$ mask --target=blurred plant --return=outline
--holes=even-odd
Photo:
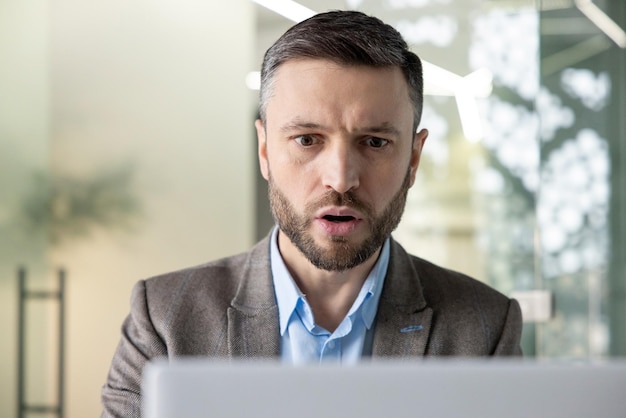
[[[20,209],[20,219],[30,233],[47,233],[50,243],[54,245],[68,239],[85,237],[96,227],[123,229],[132,228],[142,211],[137,196],[132,190],[133,169],[129,164],[97,173],[90,178],[75,178],[67,176],[58,176],[41,172],[34,174],[32,187],[25,197]]]

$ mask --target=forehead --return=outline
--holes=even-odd
[[[346,65],[322,59],[295,59],[283,63],[276,71],[272,85],[272,90],[267,102],[267,114],[268,118],[304,113],[307,118],[326,117],[332,115],[336,118],[350,118],[354,121],[361,119],[377,119],[387,122],[395,123],[412,122],[413,114],[408,85],[400,68],[392,66],[386,67],[376,67],[361,65]]]

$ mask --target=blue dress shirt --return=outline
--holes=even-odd
[[[332,333],[315,323],[312,311],[306,297],[298,287],[287,269],[278,247],[278,227],[273,230],[271,241],[271,267],[279,313],[281,341],[281,358],[283,362],[295,365],[329,363],[348,365],[356,364],[363,356],[371,352],[371,333],[367,333],[373,325],[389,261],[389,238],[385,241],[377,261],[365,281],[357,297],[345,318]]]

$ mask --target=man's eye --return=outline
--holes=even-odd
[[[369,147],[376,148],[381,148],[388,144],[390,142],[387,140],[382,138],[374,137],[368,137],[365,142]]]
[[[311,135],[301,135],[294,138],[294,140],[300,145],[306,147],[314,145],[318,143],[318,139],[315,136]]]

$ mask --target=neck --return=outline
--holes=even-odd
[[[342,271],[328,271],[319,269],[312,264],[308,260],[283,233],[279,231],[279,248],[284,261],[289,271],[299,288],[306,296],[308,302],[312,309],[316,324],[323,327],[331,333],[335,330],[348,313],[359,293],[363,284],[377,260],[380,253],[380,248],[364,262],[351,269]]]

